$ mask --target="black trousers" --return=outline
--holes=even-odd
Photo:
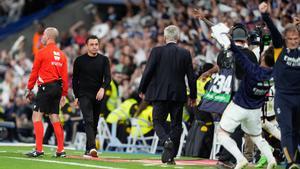
[[[90,151],[91,149],[96,148],[95,142],[95,138],[97,133],[97,127],[99,119],[99,117],[101,109],[101,101],[97,101],[97,100],[87,96],[83,96],[79,98],[79,105],[83,115],[84,125],[85,130],[86,134],[87,141],[86,142],[86,151]]]
[[[153,122],[155,131],[157,134],[162,144],[169,138],[171,139],[174,145],[173,154],[174,158],[177,154],[180,142],[180,139],[182,131],[182,122],[183,106],[184,102],[166,101],[155,101],[157,102],[153,102]],[[168,126],[167,119],[169,112],[171,117],[171,121],[170,126]]]

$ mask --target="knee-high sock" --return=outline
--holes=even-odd
[[[237,146],[236,142],[231,138],[230,138],[229,134],[222,131],[218,133],[218,138],[221,144],[234,156],[237,162],[239,162],[245,160],[246,160],[242,153]]]
[[[42,121],[37,121],[33,123],[34,127],[36,142],[36,150],[40,152],[44,151],[43,150],[43,146],[42,148],[43,144],[42,146],[43,141],[44,129]]]
[[[57,152],[62,152],[64,149],[64,132],[63,130],[60,122],[56,122],[52,123],[56,137],[57,141]]]
[[[251,136],[252,141],[255,143],[258,148],[262,153],[263,154],[267,157],[268,162],[272,162],[276,161],[272,153],[270,145],[268,144],[264,138],[263,139],[261,135],[259,136]]]
[[[271,134],[276,138],[279,140],[281,140],[281,135],[280,131],[275,125],[270,122],[266,120],[264,121],[266,122],[262,123],[262,128],[266,130],[267,132]]]

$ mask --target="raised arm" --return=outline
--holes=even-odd
[[[210,27],[214,26],[214,23],[213,23],[206,18],[205,17],[205,16],[201,9],[194,9],[193,11],[193,15],[194,17],[199,19],[203,21]]]
[[[271,33],[272,41],[275,49],[276,48],[282,48],[284,44],[281,34],[276,27],[273,22],[268,12],[269,8],[268,4],[264,2],[263,2],[259,5],[259,9],[262,15],[262,18],[266,24]]]
[[[251,61],[249,59],[234,43],[232,40],[231,44],[231,48],[230,48],[233,53],[234,56],[236,60],[240,63],[241,67],[245,70],[246,74],[251,76],[254,77],[258,76],[261,68],[260,69],[259,65],[255,64]]]

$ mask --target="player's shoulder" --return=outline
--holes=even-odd
[[[242,52],[246,53],[245,54],[252,62],[257,63],[258,63],[257,57],[256,56],[254,52],[248,48],[241,48]]]

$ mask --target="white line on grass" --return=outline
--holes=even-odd
[[[66,162],[51,160],[47,160],[39,159],[27,158],[15,157],[1,156],[3,157],[13,159],[23,160],[32,161],[36,161],[50,163],[62,164],[69,165],[77,166],[88,167],[92,168],[109,169],[125,169],[123,168],[119,168],[111,167],[96,165],[84,164],[73,162]]]
[[[143,166],[156,166],[161,164],[153,164],[145,163],[147,164],[143,164]]]
[[[107,158],[120,159],[122,157],[112,156],[101,156],[100,154],[100,158]]]

